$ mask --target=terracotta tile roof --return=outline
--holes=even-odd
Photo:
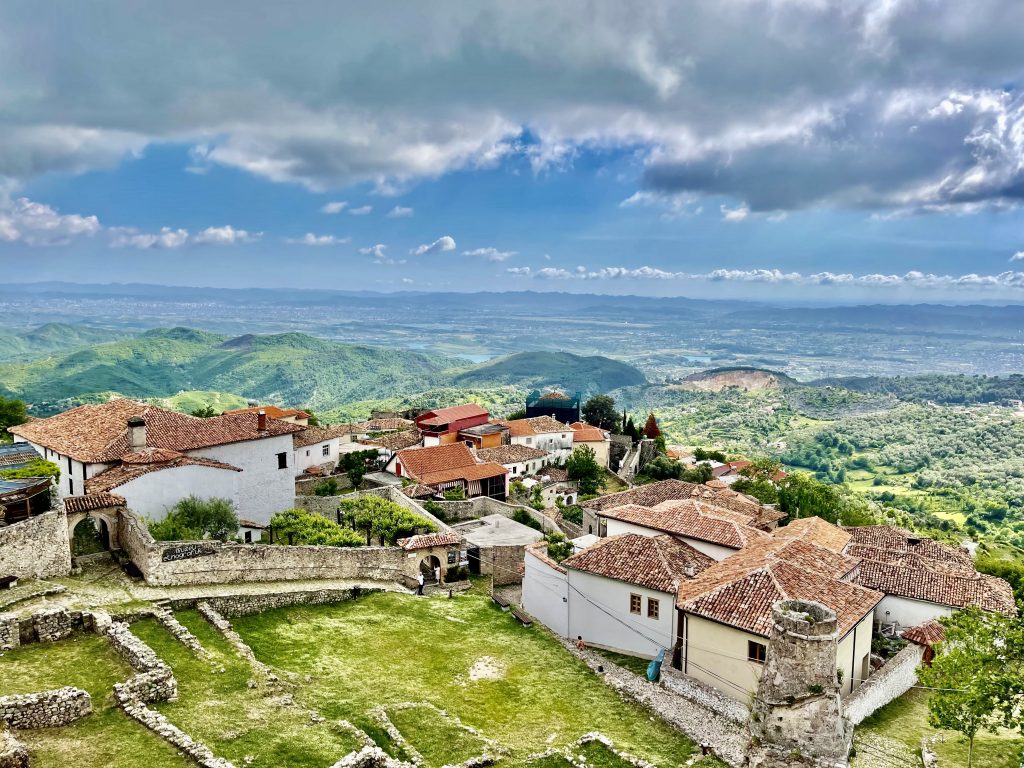
[[[598,428],[582,422],[576,422],[569,425],[574,432],[573,438],[575,442],[604,442],[609,440],[609,436],[607,432]]]
[[[310,426],[303,428],[302,432],[297,432],[293,434],[293,445],[296,449],[338,438],[344,435],[352,434],[351,429],[352,425],[336,425],[329,427]]]
[[[964,549],[952,546],[933,540],[899,527],[882,525],[876,526],[847,527],[843,529],[852,537],[847,549],[850,554],[870,559],[891,561],[894,554],[911,554],[932,562],[932,568],[949,568],[974,572],[974,563],[970,553]]]
[[[0,444],[0,468],[8,468],[22,466],[42,458],[28,443],[22,442],[17,442],[8,444]]]
[[[836,552],[843,552],[852,537],[847,531],[820,518],[812,516],[791,521],[790,523],[773,531],[773,536],[781,538],[794,538],[808,541]]]
[[[432,410],[420,416],[415,422],[421,426],[442,426],[458,420],[479,416],[489,416],[488,411],[474,403],[460,405]]]
[[[930,571],[922,566],[906,567],[864,559],[861,564],[856,581],[862,585],[889,594],[959,608],[975,605],[983,609],[1013,615],[1017,613],[1011,586],[1003,579],[975,572],[948,572]]]
[[[696,484],[678,480],[664,480],[589,500],[583,503],[583,507],[597,511],[630,504],[652,507],[661,502],[671,500],[691,498],[693,494],[700,486]]]
[[[675,593],[682,581],[692,578],[713,564],[714,560],[691,546],[666,535],[651,537],[634,534],[623,534],[606,538],[563,561],[562,565],[567,568],[586,572],[664,592]]]
[[[411,537],[398,539],[397,543],[403,550],[410,551],[438,547],[445,547],[459,545],[462,540],[460,536],[454,533],[448,532],[437,532],[435,533],[423,534],[415,535]]]
[[[224,414],[231,415],[249,413],[257,413],[262,410],[269,417],[275,419],[293,418],[304,419],[308,419],[310,414],[300,409],[292,408],[283,409],[273,405],[263,405],[225,411]]]
[[[416,499],[425,498],[432,498],[439,492],[434,488],[421,484],[413,484],[402,489],[402,493],[407,497]]]
[[[752,465],[752,461],[741,460],[726,463],[712,469],[713,477],[718,478],[724,476],[738,474],[743,469]]]
[[[421,442],[422,438],[418,431],[414,430],[407,431],[399,431],[386,434],[376,438],[368,438],[361,441],[363,444],[382,447],[393,452],[412,447],[417,445]]]
[[[926,647],[930,647],[944,640],[944,627],[937,620],[931,620],[923,624],[908,629],[901,633],[901,637],[909,642]]]
[[[121,496],[112,493],[100,492],[77,496],[68,496],[63,499],[64,507],[67,514],[91,511],[103,508],[125,506],[127,501]]]
[[[253,412],[202,419],[126,399],[117,399],[101,405],[83,405],[45,419],[40,419],[9,429],[25,439],[86,463],[103,463],[115,461],[129,451],[127,420],[138,416],[146,421],[147,446],[155,448],[165,448],[178,452],[293,433],[302,430],[302,426],[274,419],[267,419],[267,428],[261,432],[257,427],[258,415]]]
[[[235,466],[214,460],[177,454],[173,459],[157,461],[140,460],[124,462],[102,472],[86,480],[85,485],[87,494],[101,493],[123,485],[147,474],[158,471],[188,466],[199,466],[238,472],[243,471]]]
[[[566,469],[552,466],[548,466],[541,469],[534,473],[534,477],[547,477],[553,482],[564,482],[568,480],[568,474]]]
[[[628,505],[599,511],[599,516],[618,520],[654,530],[708,542],[734,549],[740,549],[756,539],[769,537],[764,532],[714,514],[712,509],[698,502],[689,499],[667,502],[651,507]]]
[[[268,524],[243,518],[239,518],[239,526],[242,527],[256,529],[266,529],[268,526]]]
[[[478,463],[469,448],[460,442],[444,445],[421,448],[411,448],[398,451],[398,461],[402,464],[404,474],[424,484],[433,485],[460,479],[468,481],[477,480],[507,474],[507,470],[502,466],[492,462]]]
[[[844,635],[874,609],[884,594],[833,577],[837,554],[816,545],[796,540],[780,540],[768,538],[712,565],[694,579],[680,584],[677,603],[680,610],[767,637],[772,627],[771,606],[780,599],[803,599],[819,601],[836,612],[840,636]]]
[[[548,453],[543,450],[520,444],[511,444],[485,449],[477,450],[477,458],[482,461],[489,461],[501,464],[508,464],[524,462],[547,457]]]
[[[549,416],[534,417],[512,420],[499,420],[495,422],[509,427],[511,437],[524,437],[554,433],[567,433],[570,428],[566,425]]]

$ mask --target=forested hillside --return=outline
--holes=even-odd
[[[565,352],[532,351],[515,354],[485,363],[455,377],[454,384],[461,386],[471,386],[513,384],[536,388],[552,386],[570,391],[599,392],[646,383],[645,377],[637,368],[603,356],[581,356]]]

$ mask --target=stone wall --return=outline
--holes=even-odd
[[[169,602],[175,611],[194,607],[200,602],[206,602],[220,614],[229,619],[294,605],[321,605],[349,601],[361,595],[383,591],[379,589],[354,587],[349,589],[329,589],[256,594],[244,594],[205,598],[173,599]]]
[[[17,615],[6,613],[0,613],[0,651],[9,650],[20,646],[20,623]]]
[[[525,545],[517,545],[515,546],[497,546],[480,549],[480,569],[482,575],[491,575],[494,586],[501,586],[522,583],[525,554]]]
[[[43,578],[68,575],[71,570],[71,552],[66,517],[62,511],[52,511],[0,528],[0,576],[16,576],[20,578]]]
[[[857,725],[878,709],[900,696],[917,683],[916,671],[923,657],[924,646],[909,644],[850,694],[844,701],[844,715],[853,725]]]
[[[30,763],[27,751],[23,744],[14,737],[13,733],[0,729],[0,768],[29,768]]]
[[[44,728],[65,726],[91,713],[91,697],[86,691],[72,687],[65,687],[60,689],[28,694],[0,697],[0,721],[5,722],[8,727],[16,729]]]
[[[326,480],[328,476],[301,476],[295,479],[295,492],[297,496],[310,496],[314,495],[314,489]],[[333,474],[329,476],[337,482],[339,488],[343,490],[351,489],[353,487],[347,474]]]
[[[473,499],[460,501],[446,501],[436,502],[444,508],[447,519],[455,521],[465,521],[477,519],[492,514],[498,514],[511,519],[516,510],[522,510],[541,525],[544,532],[559,531],[559,527],[555,520],[529,506],[509,503],[486,497],[478,497]]]
[[[171,669],[160,659],[152,649],[130,631],[129,626],[122,622],[113,622],[106,633],[113,647],[125,662],[139,673],[125,682],[115,684],[114,688],[116,697],[120,703],[130,700],[145,703],[174,700],[177,696],[177,685]]]

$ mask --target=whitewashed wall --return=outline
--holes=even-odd
[[[532,616],[560,636],[569,637],[568,616],[567,588],[566,574],[550,566],[527,549],[525,557],[525,571],[522,587],[523,608]]]
[[[259,522],[268,522],[274,513],[293,507],[294,497],[293,447],[291,435],[289,434],[189,451],[190,455],[211,458],[240,468],[244,471],[239,477],[239,488],[236,498],[237,511],[240,517]],[[286,455],[287,467],[279,470],[277,456],[280,452]]]
[[[893,595],[886,595],[875,608],[874,616],[875,620],[884,623],[896,622],[903,628],[918,626],[930,620],[951,615],[952,611],[950,607],[929,602],[910,599]]]
[[[124,497],[129,508],[137,515],[156,521],[164,519],[169,511],[178,501],[190,495],[195,495],[201,498],[226,498],[235,502],[240,517],[249,517],[239,507],[238,491],[246,473],[194,465],[187,465],[149,473],[116,488],[112,491]]]
[[[295,449],[293,471],[295,477],[302,475],[307,468],[328,463],[337,463],[339,456],[339,438],[332,438],[322,442]],[[323,453],[326,446],[327,454]]]

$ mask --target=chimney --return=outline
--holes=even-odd
[[[258,431],[266,431],[267,427],[267,417],[265,411],[262,409],[258,411],[257,418],[257,427]]]
[[[129,446],[132,452],[144,450],[147,446],[147,442],[146,423],[143,417],[130,417],[127,422],[128,428]]]
[[[685,568],[685,575],[689,578],[694,578],[696,574],[695,568],[691,565],[687,565]]]

